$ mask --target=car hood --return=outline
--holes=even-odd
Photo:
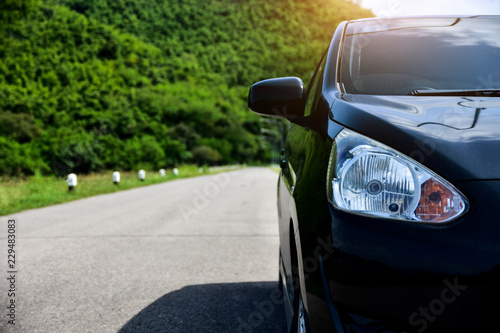
[[[500,98],[460,97],[448,97],[432,96],[428,97],[356,95],[344,94],[333,103],[331,111],[333,121],[377,140],[400,151],[425,165],[452,181],[500,179]]]

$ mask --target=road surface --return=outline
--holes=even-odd
[[[226,173],[179,180],[76,201],[1,217],[0,244],[0,332],[281,332],[285,331],[282,301],[277,290],[278,264],[278,235],[276,205],[277,174],[266,168],[249,168]],[[16,270],[14,281],[9,280],[7,261],[7,220],[14,218],[16,222]],[[15,326],[8,323],[9,305],[13,298],[15,302]],[[12,282],[15,289],[15,297],[10,297],[8,292]]]

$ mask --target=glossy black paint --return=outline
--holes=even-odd
[[[335,107],[332,111],[333,120],[392,147],[421,163],[426,165],[451,181],[500,179],[500,158],[498,140],[500,129],[500,100],[495,98],[473,97],[444,97],[438,96],[426,97],[358,95],[345,94],[335,101]],[[458,156],[462,157],[460,163],[456,162]]]
[[[248,107],[254,112],[263,115],[293,119],[297,117],[303,116],[303,105],[304,85],[301,79],[296,77],[288,77],[284,78],[280,78],[264,80],[254,84],[250,89],[248,99]]]
[[[309,317],[311,332],[481,332],[497,322],[496,317],[500,312],[500,219],[497,208],[500,195],[500,99],[493,97],[461,96],[385,96],[347,94],[337,90],[337,57],[346,22],[340,24],[324,57],[320,62],[301,103],[306,118],[300,125],[290,124],[286,132],[284,160],[279,182],[278,201],[281,258],[280,269],[283,280],[288,322],[292,320],[296,288],[293,281],[298,281]],[[354,215],[336,210],[326,199],[327,171],[334,137],[345,127],[385,144],[418,161],[447,179],[465,195],[470,203],[470,209],[465,215],[447,225],[436,226],[377,219]]]

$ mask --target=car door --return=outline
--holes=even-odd
[[[296,232],[298,225],[297,209],[296,207],[297,197],[299,198],[298,202],[301,203],[304,195],[307,195],[308,191],[296,190],[304,183],[298,181],[309,175],[304,175],[305,165],[311,162],[311,149],[313,149],[315,138],[318,134],[315,130],[311,129],[308,124],[294,124],[290,122],[286,122],[287,126],[285,132],[283,161],[280,176],[278,194],[280,240],[283,269],[287,289],[290,293],[289,297],[292,298],[293,270],[293,266],[300,267],[303,265],[297,261],[302,257],[300,253],[300,239],[296,239]],[[310,119],[315,112],[316,107],[320,98],[326,54],[324,54],[313,75],[306,91],[305,106],[305,110],[304,115]],[[293,299],[289,300],[293,305]]]

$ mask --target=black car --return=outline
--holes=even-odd
[[[475,16],[471,17],[408,17],[385,19],[366,19],[344,22],[338,26],[306,89],[301,79],[294,77],[269,79],[254,84],[249,91],[249,108],[256,113],[288,119],[278,194],[280,242],[280,285],[283,289],[288,327],[292,332],[482,332],[499,330],[497,317],[500,313],[500,216],[500,126],[500,16]]]

